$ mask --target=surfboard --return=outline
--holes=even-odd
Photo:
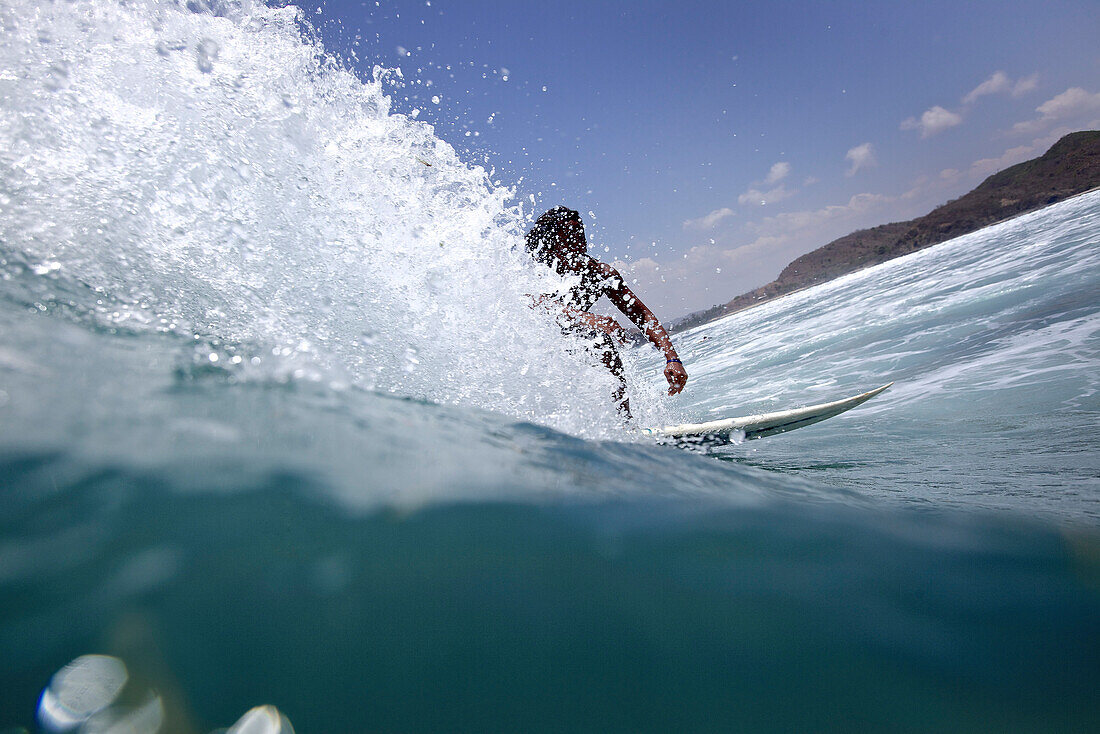
[[[646,433],[661,442],[698,446],[719,446],[742,441],[755,439],[802,428],[841,414],[867,401],[891,387],[893,382],[861,394],[837,401],[783,411],[723,419],[702,423],[645,429]]]

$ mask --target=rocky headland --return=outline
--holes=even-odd
[[[785,294],[946,241],[1029,211],[1041,208],[1100,186],[1100,131],[1081,131],[1064,136],[1042,156],[1010,167],[991,176],[966,195],[948,202],[922,217],[905,222],[891,223],[851,233],[800,257],[788,264],[774,281],[724,303],[677,320],[670,330],[678,331],[694,327]]]

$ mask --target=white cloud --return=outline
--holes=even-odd
[[[750,189],[738,197],[738,203],[744,206],[773,204],[792,196],[796,193],[788,189],[782,184],[767,191],[762,191],[754,188]]]
[[[773,204],[793,196],[797,193],[797,189],[793,190],[786,188],[786,184],[774,185],[789,175],[791,170],[791,164],[783,160],[772,165],[764,180],[753,182],[752,186],[738,197],[738,203],[743,206],[764,205]],[[771,185],[770,189],[757,188]]]
[[[1041,155],[1063,136],[1080,128],[1065,126],[1059,126],[1032,140],[1030,144],[1014,146],[1006,150],[999,156],[977,160],[961,170],[953,168],[943,169],[936,178],[920,177],[914,183],[911,189],[901,196],[901,200],[912,200],[920,202],[925,211],[942,203],[946,197],[956,196],[973,187],[989,176],[1017,164]],[[1100,127],[1100,120],[1095,120],[1092,127]]]
[[[1035,90],[1038,86],[1038,74],[1036,73],[1028,77],[1019,79],[1013,86],[1010,94],[1014,97],[1019,97],[1031,91]]]
[[[962,116],[937,105],[925,111],[919,120],[911,117],[903,121],[900,126],[901,130],[919,129],[921,133],[920,138],[926,138],[962,123]]]
[[[875,158],[873,143],[867,142],[853,148],[848,151],[845,158],[852,163],[845,175],[852,176],[861,169],[875,166],[877,162]]]
[[[930,137],[961,124],[964,120],[962,113],[982,97],[999,94],[1008,94],[1014,97],[1019,97],[1037,88],[1038,84],[1038,73],[1013,81],[1004,71],[998,70],[961,98],[964,109],[958,112],[949,110],[939,105],[935,105],[922,113],[920,117],[910,117],[901,122],[900,130],[919,130],[921,139]]]
[[[976,160],[969,164],[917,179],[910,190],[899,196],[865,193],[851,197],[847,202],[815,209],[780,213],[745,222],[738,228],[726,228],[706,245],[698,245],[667,259],[646,258],[630,263],[615,264],[625,277],[638,279],[639,294],[663,318],[671,318],[728,300],[774,279],[783,267],[797,257],[853,231],[891,221],[901,221],[924,214],[950,197],[964,193],[990,174],[1043,153],[1063,135],[1081,128],[1054,124],[1026,145],[1012,146],[998,156]],[[1040,106],[1038,113],[1052,116],[1092,108],[1089,100],[1100,96],[1076,93],[1059,95]],[[847,156],[854,170],[874,163],[873,144],[865,143],[852,149]]]
[[[1077,120],[1084,124],[1087,117],[1100,111],[1100,93],[1091,93],[1080,87],[1071,87],[1035,108],[1041,117],[1035,119],[1018,123],[1013,126],[1012,132],[1020,134],[1035,134],[1059,122],[1073,120]]]
[[[1019,97],[1037,88],[1038,84],[1038,74],[1032,74],[1031,76],[1018,79],[1014,82],[1002,71],[997,71],[988,79],[984,81],[966,95],[961,101],[965,104],[972,104],[980,97],[989,95],[1007,93],[1014,97]]]
[[[651,308],[666,325],[672,319],[728,300],[752,286],[743,287],[738,275],[726,268],[721,249],[713,245],[704,245],[691,248],[678,256],[659,261],[648,257],[628,262],[616,261],[612,263],[647,306]],[[718,272],[721,267],[725,272]]]
[[[713,211],[701,218],[687,220],[683,222],[684,229],[711,229],[720,221],[735,214],[733,210],[727,207],[724,207]]]
[[[973,178],[984,178],[1008,167],[1027,160],[1040,154],[1033,145],[1025,145],[1011,148],[1007,150],[999,157],[976,160],[969,169]]]
[[[846,203],[813,210],[778,214],[747,225],[737,232],[726,232],[720,239],[659,260],[648,257],[630,262],[615,262],[615,266],[648,305],[663,319],[669,319],[720,303],[773,280],[791,260],[854,230],[898,218],[892,208],[898,200],[887,196],[865,193],[852,197]]]
[[[1012,83],[1008,76],[1002,71],[997,71],[988,79],[984,81],[966,95],[962,100],[964,104],[970,104],[976,101],[979,97],[1011,91]]]
[[[1091,111],[1100,110],[1100,93],[1090,93],[1080,87],[1073,87],[1040,105],[1037,110],[1045,118],[1063,119],[1083,111]]]
[[[789,175],[791,170],[791,164],[783,160],[772,165],[765,179],[761,181],[754,181],[750,189],[738,196],[738,203],[743,206],[772,204],[791,197],[797,193],[797,189],[793,190],[787,188],[784,184],[773,186]],[[724,207],[715,210],[704,216],[696,219],[690,219],[683,222],[684,230],[694,229],[703,230],[712,229],[721,221],[736,214],[730,207]],[[765,191],[756,187],[772,186]]]
[[[1059,126],[1034,139],[1030,144],[1016,146],[1009,149],[996,158],[988,158],[975,161],[971,165],[968,172],[973,179],[983,178],[1012,166],[1043,154],[1063,136],[1079,129],[1071,126]],[[1100,120],[1093,120],[1090,127],[1100,127]]]
[[[771,168],[764,182],[765,184],[770,185],[777,183],[784,178],[790,173],[791,167],[790,163],[786,162],[776,162]]]
[[[644,257],[629,262],[620,260],[616,260],[611,263],[624,277],[628,276],[645,278],[647,276],[651,277],[660,271],[660,264],[652,258],[648,257]]]
[[[852,196],[846,204],[829,206],[818,209],[784,213],[765,218],[748,226],[750,230],[762,237],[774,237],[787,238],[797,233],[809,231],[816,232],[824,225],[839,219],[844,220],[854,215],[862,214],[882,205],[894,201],[894,198],[879,194],[862,193]]]

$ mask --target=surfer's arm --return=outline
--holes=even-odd
[[[574,324],[588,326],[606,334],[622,344],[627,343],[627,334],[624,328],[611,317],[595,314],[569,306],[562,307],[559,299],[550,294],[545,294],[541,296],[530,296],[533,308],[541,307],[549,311],[555,311],[560,308],[561,314],[564,319],[563,326],[567,324]]]
[[[625,344],[627,340],[627,333],[620,324],[611,317],[592,313],[566,306],[562,311],[568,319],[575,323],[592,327],[614,338],[621,344]]]
[[[666,358],[665,376],[670,385],[669,394],[673,395],[679,393],[687,382],[688,376],[667,332],[653,313],[625,284],[617,272],[611,266],[606,266],[609,276],[616,280],[615,287],[608,288],[607,295],[610,301],[633,323],[644,333],[647,338]]]

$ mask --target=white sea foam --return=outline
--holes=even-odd
[[[207,3],[13,0],[0,11],[6,41],[0,46],[4,108],[0,123],[0,260],[20,261],[58,284],[51,298],[93,315],[101,325],[168,332],[197,339],[196,359],[238,372],[323,380],[435,401],[478,407],[585,435],[619,434],[610,399],[611,377],[567,342],[547,314],[531,309],[528,295],[556,287],[555,277],[532,266],[520,246],[526,215],[507,187],[494,186],[484,168],[464,162],[428,125],[391,112],[385,88],[394,73],[378,67],[365,82],[341,67],[299,32],[299,10],[246,2]],[[634,403],[643,416],[656,409],[643,392]]]

